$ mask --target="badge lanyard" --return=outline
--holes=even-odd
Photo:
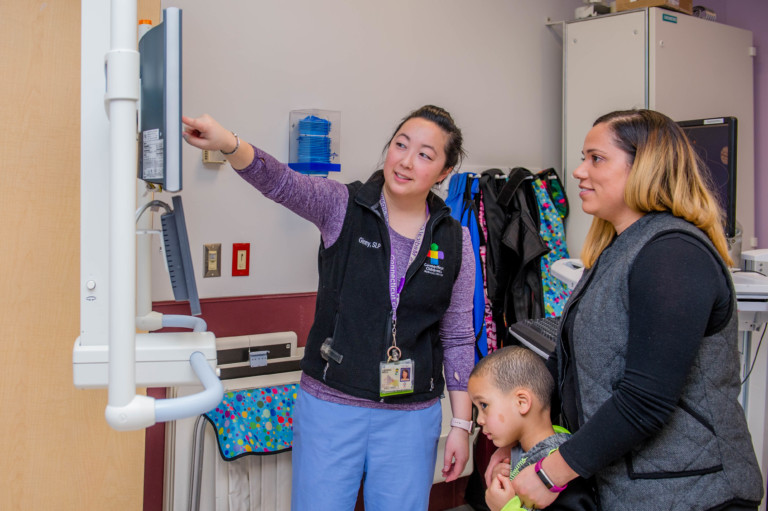
[[[381,375],[380,396],[386,396],[413,392],[413,376],[414,364],[412,360],[401,360],[401,352],[397,345],[396,337],[397,311],[401,294],[405,284],[405,275],[397,281],[397,267],[395,255],[390,252],[389,283],[389,291],[392,308],[392,344],[387,351],[387,361],[381,363]],[[412,246],[406,271],[417,257],[425,235],[427,220],[424,221]],[[387,225],[389,225],[387,206],[382,192],[380,203]],[[426,214],[428,220],[429,213],[427,206]]]

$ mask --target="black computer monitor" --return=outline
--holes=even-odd
[[[175,301],[186,300],[190,302],[191,315],[201,315],[201,310],[192,261],[189,241],[181,197],[177,195],[172,197],[173,210],[161,216],[162,231],[166,260]]]
[[[176,193],[182,189],[182,160],[181,156],[182,132],[181,109],[182,93],[182,24],[181,9],[171,7],[163,10],[163,22],[146,32],[139,41],[141,94],[139,125],[139,156],[138,177],[144,181],[162,186],[163,190]],[[189,300],[192,315],[200,315],[201,311],[181,196],[172,196],[173,209],[161,216],[163,241],[167,266],[174,297],[176,301]]]
[[[181,112],[182,48],[181,10],[177,8],[168,8],[163,10],[163,22],[149,30],[139,41],[141,94],[140,109],[140,125],[138,177],[150,183],[161,185],[165,191],[177,192],[182,189],[181,154],[182,129]]]
[[[733,117],[719,117],[713,118],[691,120],[678,122],[689,139],[703,166],[703,171],[711,184],[714,193],[724,213],[724,227],[726,236],[731,239],[736,235],[737,157],[737,119]]]

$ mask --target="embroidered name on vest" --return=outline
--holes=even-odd
[[[358,240],[359,243],[364,246],[368,248],[378,249],[381,248],[381,243],[376,241],[369,241],[365,239],[361,236]]]

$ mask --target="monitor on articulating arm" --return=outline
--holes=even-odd
[[[163,240],[166,260],[174,296],[177,301],[184,300],[189,300],[192,315],[201,315],[201,309],[196,284],[185,220],[181,197],[177,195],[172,197],[173,205],[173,210],[161,216]]]
[[[141,91],[140,114],[139,160],[138,177],[149,183],[160,185],[165,191],[176,192],[182,189],[181,155],[182,128],[181,113],[181,84],[182,76],[181,53],[181,10],[177,8],[168,8],[163,11],[163,21],[143,35],[139,42]]]
[[[721,117],[677,122],[688,138],[704,166],[703,173],[708,179],[724,213],[724,225],[726,237],[732,240],[736,235],[736,225],[737,131],[737,119],[733,117]]]
[[[139,128],[139,160],[138,177],[146,182],[158,185],[167,192],[179,192],[182,187],[182,160],[181,156],[182,130],[181,112],[182,90],[182,37],[181,10],[177,8],[168,8],[163,11],[163,21],[143,35],[139,41],[141,94]],[[161,217],[165,255],[175,300],[189,300],[192,316],[201,314],[181,196],[173,196],[173,209]]]

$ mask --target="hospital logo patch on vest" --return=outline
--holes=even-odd
[[[444,259],[444,252],[440,251],[438,246],[436,243],[432,243],[430,247],[430,251],[428,253],[428,257],[432,265],[438,265],[440,260]]]
[[[425,273],[438,276],[443,276],[444,267],[440,266],[439,262],[445,258],[444,252],[439,250],[437,243],[431,243],[427,256],[427,261],[424,265],[424,269]]]

